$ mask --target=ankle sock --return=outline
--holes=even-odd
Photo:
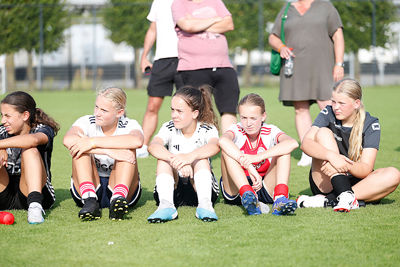
[[[341,174],[337,174],[331,178],[331,182],[333,187],[333,190],[337,196],[341,194],[342,192],[349,191],[353,192],[349,178],[345,175]]]
[[[97,195],[96,193],[94,184],[92,182],[86,181],[87,182],[83,182],[79,185],[80,193],[81,191],[81,196],[83,200],[87,198],[92,197],[97,199]]]
[[[288,190],[289,190],[287,185],[285,184],[279,184],[275,186],[274,191],[274,201],[280,197],[284,196],[284,197],[288,198]]]
[[[28,207],[31,203],[35,202],[40,203],[38,204],[42,205],[43,197],[42,193],[41,193],[37,191],[32,191],[32,192],[28,194],[27,201]]]
[[[239,193],[241,197],[242,197],[242,196],[245,192],[250,191],[254,193],[256,196],[256,194],[253,188],[251,187],[253,186],[248,185],[244,185],[239,189]]]
[[[122,184],[116,184],[114,188],[112,197],[111,197],[110,201],[119,196],[121,196],[125,198],[126,199],[128,195],[129,191],[128,187],[126,185]]]

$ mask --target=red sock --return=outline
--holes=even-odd
[[[244,185],[240,188],[239,193],[241,197],[246,191],[250,191],[254,193],[255,194],[256,194],[253,188],[249,185]]]
[[[121,196],[125,198],[127,198],[129,190],[128,187],[123,184],[118,184],[116,185],[115,186],[113,192],[112,198],[119,196]]]
[[[278,196],[286,196],[284,197],[288,198],[288,190],[289,190],[287,185],[285,184],[279,184],[275,186],[274,193],[274,201],[277,195]]]
[[[88,181],[84,182],[82,182],[79,186],[79,187],[81,194],[82,199],[85,199],[89,197],[94,197],[98,198],[97,197],[95,190],[95,187],[93,183]]]

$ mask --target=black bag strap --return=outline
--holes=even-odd
[[[287,14],[289,7],[291,4],[291,2],[288,2],[283,15],[282,14],[281,25],[281,41],[282,41],[284,45],[285,43],[285,39],[284,28],[284,24],[287,18]]]

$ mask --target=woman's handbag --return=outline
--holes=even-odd
[[[281,64],[282,59],[281,58],[280,53],[272,49],[271,53],[270,70],[271,74],[275,75],[279,75],[280,74]],[[281,29],[281,41],[285,44],[284,25],[285,21],[286,21],[288,9],[291,3],[289,2],[288,2],[285,10],[283,16],[282,14]]]

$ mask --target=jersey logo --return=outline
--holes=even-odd
[[[89,119],[90,124],[95,124],[95,116],[90,116]]]
[[[178,151],[179,151],[179,144],[177,145],[173,145],[174,148]]]
[[[328,110],[329,109],[325,108],[321,110],[321,113],[325,115],[328,115]]]
[[[334,135],[335,139],[336,139],[340,142],[342,142],[342,138],[337,135],[334,133]]]
[[[379,130],[380,130],[380,124],[378,123],[373,123],[371,126],[374,131]]]
[[[118,128],[126,128],[126,127],[128,123],[128,121],[124,121],[123,123],[123,121],[119,121],[118,124]]]
[[[174,126],[174,125],[173,121],[170,121],[167,125],[166,127],[171,131],[173,130]]]

